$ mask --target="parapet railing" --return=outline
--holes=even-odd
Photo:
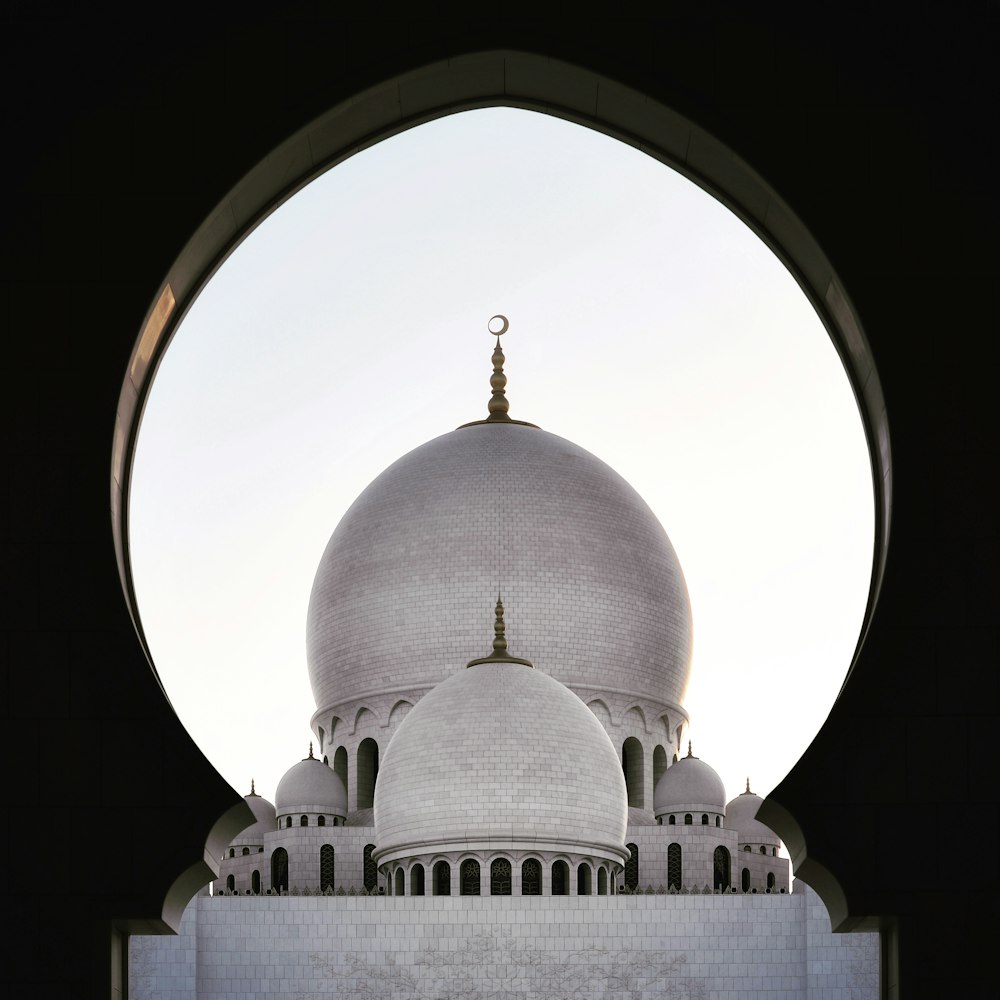
[[[255,894],[250,890],[236,890],[218,889],[214,892],[213,897],[272,897],[337,896],[393,898],[385,893],[382,887],[369,889],[352,887],[345,889],[342,885],[335,890],[329,885],[326,889],[294,886],[290,889],[284,889],[279,892],[270,890]],[[710,887],[706,884],[700,888],[694,885],[677,889],[672,885],[668,887],[661,884],[656,887],[649,885],[645,888],[630,889],[626,887],[618,890],[615,896],[682,895],[792,895],[786,888],[763,889],[755,887],[745,891],[734,886],[723,889]],[[532,898],[530,895],[517,898]]]

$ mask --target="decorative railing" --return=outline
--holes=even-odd
[[[746,892],[734,886],[724,889],[714,889],[706,884],[700,888],[696,886],[677,888],[660,884],[656,887],[649,885],[645,888],[631,889],[627,888],[619,889],[615,896],[684,895],[790,895],[787,889],[766,889],[752,888]],[[331,886],[325,889],[296,886],[280,892],[280,897],[323,896],[344,896],[359,897],[363,896],[389,898],[382,888],[367,889],[352,887],[346,890],[342,885],[335,890]],[[257,896],[278,898],[279,893],[271,890],[260,893],[252,893],[249,889],[244,891],[219,889],[214,892],[214,897],[238,897]],[[539,896],[518,896],[525,899],[544,898]]]

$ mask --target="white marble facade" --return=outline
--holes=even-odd
[[[877,933],[833,935],[823,903],[809,890],[799,885],[791,895],[623,895],[612,898],[538,897],[533,899],[466,897],[196,897],[186,911],[179,936],[132,938],[130,956],[130,996],[135,1000],[256,1000],[281,995],[307,1000],[445,1000],[654,1000],[876,1000],[879,978]]]

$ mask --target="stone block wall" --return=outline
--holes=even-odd
[[[134,937],[129,945],[132,1000],[250,1000],[277,995],[313,998],[468,998],[523,997],[527,1000],[644,1000],[655,997],[697,1000],[875,1000],[878,992],[878,940],[875,934],[832,935],[822,902],[809,890],[787,895],[657,895],[602,897],[198,897],[189,905],[178,937]]]

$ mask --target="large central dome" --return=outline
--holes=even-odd
[[[379,692],[429,687],[447,678],[481,640],[481,616],[502,589],[520,652],[586,699],[588,689],[617,692],[679,705],[688,679],[691,639],[690,605],[680,565],[662,526],[635,490],[601,460],[571,442],[530,425],[484,421],[444,434],[397,460],[360,495],[336,528],[319,565],[310,600],[307,635],[310,678],[319,711]]]

